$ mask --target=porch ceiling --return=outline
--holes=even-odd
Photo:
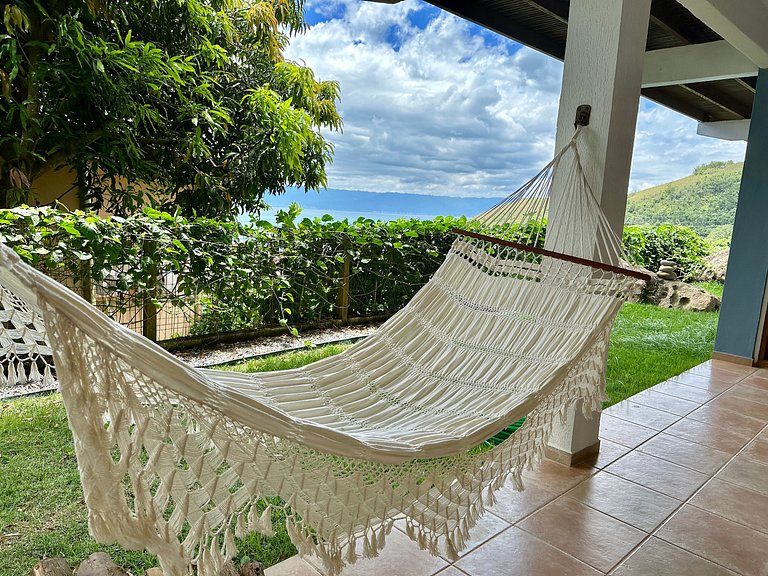
[[[569,0],[442,0],[426,0],[432,4],[556,58],[562,60],[564,56],[568,23]],[[642,88],[642,94],[652,100],[702,122],[750,119],[755,87],[755,76],[664,86]],[[653,0],[646,47],[647,51],[720,41],[721,37],[675,0]]]

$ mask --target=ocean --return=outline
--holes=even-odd
[[[284,195],[265,198],[271,209],[262,213],[260,217],[265,220],[274,221],[277,210],[286,210],[293,201],[303,207],[300,217],[318,218],[328,214],[336,220],[346,220],[353,221],[361,217],[374,220],[388,221],[403,218],[430,220],[438,216],[470,217],[476,215],[497,204],[502,198],[459,197],[401,193],[379,193],[330,189],[319,192],[306,192],[290,188]],[[247,222],[249,216],[242,219]]]

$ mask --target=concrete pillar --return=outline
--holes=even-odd
[[[761,69],[758,75],[757,88],[754,100],[743,172],[735,219],[727,273],[716,340],[714,357],[749,364],[756,360],[762,332],[768,275],[768,161],[768,69]]]
[[[559,108],[556,143],[557,151],[567,144],[574,132],[573,124],[577,106],[583,104],[592,105],[591,122],[579,142],[587,178],[613,229],[621,234],[624,222],[630,170],[639,101],[651,0],[571,0],[562,87]],[[569,465],[598,450],[599,418],[585,419],[578,408],[568,416],[565,426],[559,425],[550,441],[548,457]],[[568,213],[558,214],[560,221],[552,222],[565,191],[556,177],[551,202],[548,234],[558,226],[579,226],[583,223],[570,221]],[[554,250],[570,251],[565,246],[547,245]]]

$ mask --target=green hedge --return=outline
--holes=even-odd
[[[319,219],[300,219],[300,209],[295,206],[278,213],[276,223],[256,220],[247,224],[201,219],[191,220],[150,209],[129,218],[100,218],[93,214],[29,208],[0,210],[0,241],[10,245],[28,261],[83,292],[89,284],[96,293],[111,295],[108,312],[139,308],[149,300],[161,307],[170,304],[194,312],[193,335],[266,325],[313,322],[334,317],[346,259],[349,269],[349,316],[391,313],[401,308],[438,268],[453,239],[452,228],[467,226],[466,220],[448,217],[427,221],[401,219],[393,222],[378,222],[362,218],[353,222],[333,220],[329,215]],[[642,265],[655,270],[663,256],[676,259],[687,276],[706,252],[704,242],[687,228],[670,226],[651,228],[632,226],[626,229],[624,240],[627,248]],[[542,245],[545,225],[533,224],[524,231],[514,231],[515,237],[539,230]],[[165,274],[164,289],[154,288],[158,271]]]
[[[200,219],[189,221],[181,217],[149,209],[128,218],[100,218],[92,214],[25,207],[0,211],[0,241],[10,245],[29,262],[78,289],[90,282],[99,290],[114,296],[111,312],[139,307],[149,298],[160,306],[172,304],[184,309],[197,301],[195,334],[283,323],[310,322],[334,317],[344,261],[349,258],[349,315],[364,315],[394,312],[403,306],[437,269],[452,240],[451,228],[465,225],[465,219],[439,218],[432,221],[402,220],[384,223],[361,219],[351,223],[326,217],[319,219],[299,219],[300,209],[296,206],[278,215],[276,224],[258,220],[247,224]],[[153,289],[157,272],[172,273],[171,290]]]
[[[682,280],[692,280],[706,266],[703,258],[709,254],[709,248],[707,242],[688,227],[675,225],[645,226],[634,225],[625,227],[623,240],[625,249],[635,262],[654,272],[658,270],[662,259],[673,259],[677,264],[678,272]]]

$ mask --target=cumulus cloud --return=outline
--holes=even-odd
[[[287,54],[290,59],[305,61],[323,79],[338,79],[342,88],[341,112],[344,119],[344,132],[328,134],[335,147],[335,160],[329,171],[329,188],[386,192],[405,192],[461,196],[505,196],[534,174],[552,157],[562,63],[491,33],[418,0],[391,5],[349,0],[316,1],[306,5],[320,21],[306,33],[293,39]],[[645,104],[641,113],[631,189],[685,175],[698,164],[714,159],[742,159],[743,145],[730,145],[696,136],[694,122],[658,106]]]

